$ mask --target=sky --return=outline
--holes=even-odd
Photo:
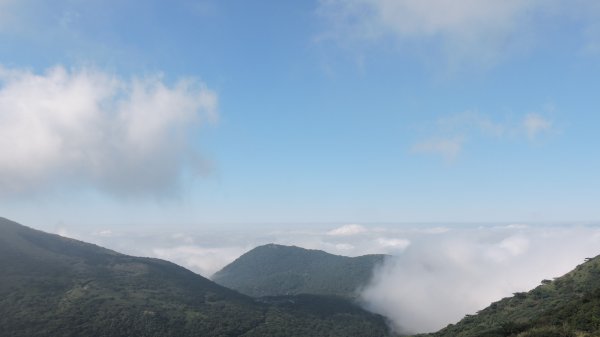
[[[269,243],[292,244],[350,256],[382,252],[397,256],[379,270],[362,295],[366,307],[390,317],[398,330],[432,331],[507,295],[534,287],[540,280],[561,275],[596,252],[600,239],[600,158],[599,154],[600,3],[590,0],[356,0],[258,1],[204,0],[190,1],[0,0],[0,215],[29,226],[103,245],[130,254],[169,259],[207,277],[255,245]],[[455,291],[439,293],[450,283]]]
[[[42,228],[74,223],[83,226],[204,226],[303,223],[488,222],[521,221],[529,222],[594,221],[599,219],[600,173],[597,96],[600,67],[600,7],[595,1],[535,0],[486,1],[464,0],[327,0],[292,2],[270,1],[77,1],[1,0],[0,5],[0,141],[0,214]]]

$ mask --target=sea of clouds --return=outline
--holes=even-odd
[[[402,332],[425,332],[434,331],[459,320],[467,314],[473,314],[492,303],[515,292],[530,290],[543,280],[561,276],[583,261],[600,253],[600,226],[594,224],[530,225],[519,224],[453,225],[368,225],[348,224],[344,225],[311,225],[301,226],[204,229],[190,229],[170,232],[160,231],[143,233],[114,231],[106,229],[83,233],[61,228],[58,233],[99,244],[128,254],[161,258],[177,263],[207,277],[249,250],[259,245],[273,243],[323,250],[335,254],[350,256],[380,253],[391,255],[384,264],[377,268],[370,283],[361,292],[361,302],[365,308],[389,317],[393,329]]]

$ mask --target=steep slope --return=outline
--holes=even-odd
[[[573,337],[600,336],[600,257],[595,257],[578,266],[572,271],[561,277],[552,280],[543,280],[541,285],[526,293],[517,293],[512,297],[503,299],[474,315],[468,316],[454,325],[450,325],[438,332],[431,335],[437,337],[468,337],[472,336],[503,337],[507,336],[530,337]]]
[[[368,313],[346,301],[321,297],[295,297],[258,301],[218,285],[177,265],[162,260],[127,256],[97,246],[30,229],[0,217],[0,330],[2,335],[21,336],[281,336],[385,336],[387,331],[382,317]]]
[[[385,259],[385,255],[367,255],[353,258],[334,255],[318,250],[310,250],[297,247],[270,244],[254,248],[215,274],[212,278],[217,283],[245,294],[256,297],[267,296],[302,294],[316,294],[331,295],[351,298],[355,297],[357,289],[367,284],[371,277],[374,268]]]

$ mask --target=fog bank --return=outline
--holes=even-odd
[[[451,323],[455,323],[468,314],[473,314],[494,302],[515,292],[530,290],[539,284],[541,280],[561,276],[572,269],[586,258],[598,255],[600,251],[600,229],[593,227],[554,226],[550,227],[514,226],[483,227],[467,229],[455,228],[445,233],[412,239],[412,244],[403,253],[390,259],[376,271],[371,283],[361,294],[366,308],[391,318],[395,331],[412,333],[435,331]]]

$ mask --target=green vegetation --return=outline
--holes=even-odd
[[[0,334],[14,337],[57,336],[157,336],[329,336],[385,336],[389,334],[383,318],[365,311],[346,300],[320,296],[296,296],[268,298],[256,300],[216,284],[179,266],[162,260],[127,256],[93,245],[34,230],[0,218]]]
[[[376,266],[384,261],[385,255],[367,255],[353,258],[334,255],[318,250],[309,250],[293,246],[286,246],[270,244],[252,249],[211,277],[217,283],[253,297],[302,294],[317,294],[338,296],[348,298],[355,298],[357,290],[368,283]]]
[[[554,280],[543,280],[541,285],[526,293],[515,293],[512,297],[503,299],[494,303],[476,315],[469,315],[455,325],[450,325],[438,332],[427,336],[440,337],[577,337],[600,337],[600,256],[592,259],[588,259],[574,270],[563,276]]]

